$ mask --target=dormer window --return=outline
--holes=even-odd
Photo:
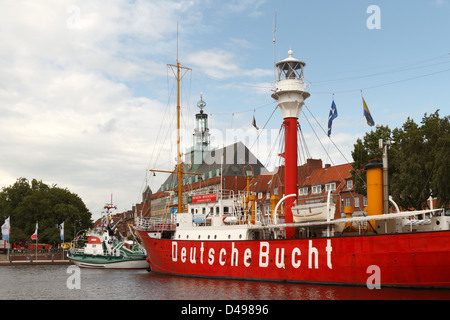
[[[320,185],[315,185],[317,186],[313,186],[312,189],[312,194],[320,194],[322,191],[322,186]]]
[[[351,180],[347,180],[346,182],[346,186],[348,190],[352,189],[353,187],[353,181]]]
[[[335,191],[336,191],[336,184],[334,181],[333,183],[329,183],[325,185],[325,191],[327,192],[331,190],[332,192]]]
[[[302,187],[304,188],[300,188],[299,191],[299,196],[303,196],[308,194],[308,187]]]

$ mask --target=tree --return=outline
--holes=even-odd
[[[355,191],[362,194],[366,194],[365,187],[366,183],[364,167],[371,159],[381,159],[382,151],[378,145],[378,139],[391,139],[393,143],[388,153],[389,161],[389,175],[390,193],[398,205],[406,209],[425,209],[429,205],[427,201],[430,195],[437,197],[439,206],[448,206],[450,201],[450,186],[447,181],[450,172],[449,144],[450,146],[450,117],[446,116],[442,118],[439,117],[439,109],[430,115],[425,114],[420,125],[416,124],[412,119],[408,118],[401,128],[392,130],[382,126],[364,136],[364,140],[358,139],[352,154],[354,161],[352,175],[355,182]]]
[[[34,233],[36,221],[40,222],[38,233],[39,242],[51,243],[60,242],[60,236],[58,225],[65,222],[65,230],[66,240],[71,239],[75,230],[86,229],[92,226],[91,214],[79,196],[66,189],[59,188],[55,185],[49,186],[42,182],[34,179],[30,182],[25,178],[19,178],[13,185],[5,188],[0,193],[0,213],[6,217],[10,216],[11,226],[11,242],[24,242],[30,240],[30,236]]]
[[[450,199],[450,187],[447,181],[449,175],[450,165],[449,153],[450,127],[449,116],[442,118],[439,117],[439,109],[433,114],[429,115],[425,114],[423,118],[420,126],[412,120],[408,118],[401,128],[393,130],[393,139],[395,142],[390,154],[390,167],[392,164],[392,170],[390,170],[390,182],[391,194],[396,195],[395,200],[398,204],[405,208],[410,208],[423,209],[428,208],[429,204],[427,200],[430,196],[437,197],[439,206],[448,206]]]
[[[363,140],[358,138],[356,143],[352,152],[352,156],[354,160],[353,168],[351,172],[353,180],[355,184],[354,188],[357,193],[365,195],[367,194],[366,185],[367,185],[366,176],[366,172],[363,170],[365,165],[372,160],[381,160],[382,156],[382,151],[379,147],[379,139],[388,140],[391,135],[391,131],[388,126],[377,126],[375,131],[371,131],[365,135]]]

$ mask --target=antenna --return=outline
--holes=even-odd
[[[177,57],[176,61],[178,62],[178,49],[179,51],[178,46],[178,37],[179,33],[178,28],[178,20],[177,23]]]
[[[276,44],[276,37],[275,37],[277,22],[277,11],[275,11],[274,27],[273,32],[273,49],[274,67],[274,82],[276,85],[276,67],[275,69],[276,63],[276,58],[275,54]]]

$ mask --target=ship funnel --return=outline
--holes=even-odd
[[[383,164],[377,161],[373,161],[366,165],[364,169],[367,173],[367,197],[368,205],[364,208],[368,216],[374,215],[378,215],[383,214]],[[375,225],[374,221],[369,221],[373,229],[371,230],[375,230]]]

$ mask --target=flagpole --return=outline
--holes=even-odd
[[[8,257],[8,261],[12,261],[10,259],[10,233],[11,235],[10,229],[11,231],[10,226],[10,222],[9,222],[8,237],[8,254],[7,252]],[[10,218],[11,217],[7,218],[10,219]]]
[[[38,259],[38,221],[36,224],[36,262]]]
[[[64,244],[64,222],[62,224],[62,231],[63,237],[62,241],[63,241],[62,243]],[[64,260],[64,245],[63,247],[63,256],[62,260]]]

